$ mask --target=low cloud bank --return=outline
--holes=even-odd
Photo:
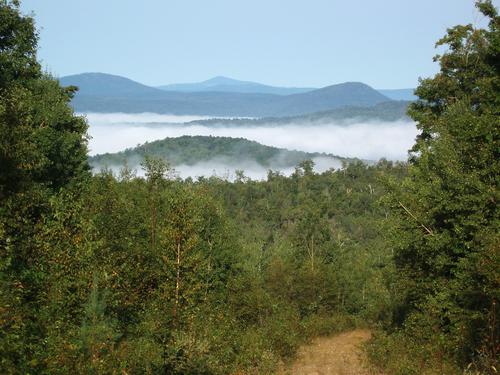
[[[139,113],[135,114],[121,113],[80,113],[79,115],[85,116],[90,124],[107,125],[136,125],[152,123],[185,123],[193,121],[210,119],[212,116],[170,115],[151,113]]]
[[[201,118],[200,116],[178,116],[147,114],[92,114],[86,114],[90,125],[89,132],[92,138],[89,144],[91,155],[109,152],[116,152],[146,142],[171,137],[178,137],[184,135],[204,135],[238,137],[246,138],[266,145],[309,152],[324,152],[347,157],[355,157],[372,160],[377,160],[384,157],[390,160],[407,160],[407,151],[414,143],[417,132],[414,122],[405,121],[385,122],[354,122],[347,124],[326,123],[319,125],[315,124],[301,123],[284,126],[277,126],[271,123],[267,125],[256,127],[244,127],[234,126],[212,127],[199,125],[181,124]]]
[[[181,116],[150,114],[99,114],[91,113],[86,115],[89,122],[89,133],[91,137],[89,145],[91,155],[117,152],[143,143],[170,137],[178,137],[184,135],[222,136],[249,139],[265,145],[308,152],[322,152],[345,157],[353,157],[374,161],[384,158],[395,161],[407,159],[407,151],[413,146],[418,130],[413,122],[403,120],[391,122],[361,122],[337,123],[329,122],[320,124],[303,122],[282,126],[271,123],[260,126],[209,126],[186,123],[195,120],[208,118],[203,116]],[[182,176],[196,176],[199,170],[209,171],[217,170],[217,175],[243,168],[237,166],[215,164],[210,160],[196,166],[180,166],[176,168]],[[255,170],[255,174],[262,175],[258,168],[244,168],[250,177],[250,170]],[[317,162],[319,170],[321,162]]]

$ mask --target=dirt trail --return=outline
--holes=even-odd
[[[368,330],[364,330],[358,329],[333,336],[314,339],[310,344],[300,348],[295,361],[292,364],[286,371],[282,371],[281,374],[302,375],[363,375],[374,374],[363,367],[363,354],[360,345],[370,339],[372,333]]]

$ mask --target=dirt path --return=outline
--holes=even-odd
[[[282,374],[301,375],[367,375],[372,373],[365,369],[362,363],[363,355],[359,346],[371,338],[371,331],[358,329],[333,336],[314,339],[310,344],[300,348],[297,357],[288,370],[281,372]]]

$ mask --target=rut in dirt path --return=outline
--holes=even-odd
[[[363,375],[374,374],[364,367],[364,356],[360,346],[371,338],[371,332],[368,330],[357,329],[329,337],[324,337],[315,339],[309,344],[300,348],[297,355],[296,359],[284,374],[299,375]]]

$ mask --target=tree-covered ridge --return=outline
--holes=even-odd
[[[300,151],[293,151],[264,145],[242,138],[203,136],[183,136],[175,138],[170,138],[146,143],[137,147],[128,149],[118,153],[97,155],[89,158],[89,163],[95,168],[110,166],[121,166],[126,162],[129,166],[138,165],[143,162],[146,156],[151,156],[165,159],[174,166],[181,165],[192,165],[209,160],[228,161],[233,165],[238,164],[244,165],[245,162],[253,161],[266,168],[277,169],[293,167],[306,160],[318,157],[323,157],[342,162],[350,159],[322,153],[308,153]]]
[[[209,126],[302,126],[306,127],[312,125],[347,125],[358,122],[373,122],[375,126],[377,122],[404,121],[411,121],[407,113],[410,102],[406,101],[391,101],[389,102],[384,102],[368,107],[362,107],[350,106],[339,108],[334,110],[310,113],[296,116],[272,117],[268,117],[253,119],[239,118],[227,119],[216,119],[199,120],[193,121],[187,124],[197,124]]]

